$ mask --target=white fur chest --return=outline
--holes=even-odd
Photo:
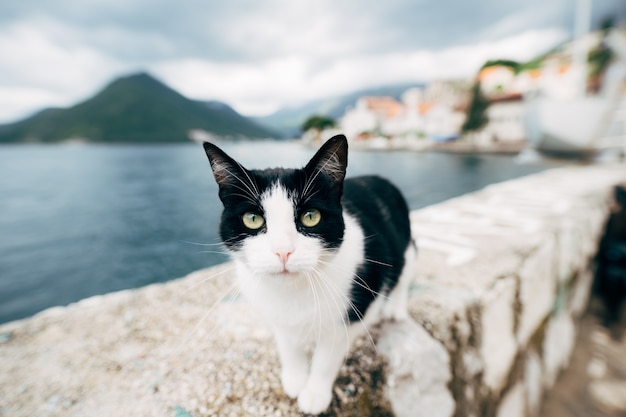
[[[271,325],[315,338],[319,331],[337,326],[344,326],[346,313],[350,307],[350,290],[358,267],[363,261],[364,246],[362,229],[350,215],[344,213],[345,230],[343,243],[335,253],[322,252],[317,261],[311,268],[293,273],[286,274],[256,273],[241,259],[235,259],[240,290],[249,303],[264,316]]]

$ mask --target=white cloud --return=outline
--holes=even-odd
[[[96,50],[85,47],[76,41],[81,37],[69,29],[45,20],[39,20],[34,22],[14,24],[3,28],[0,32],[0,56],[11,57],[0,61],[0,120],[9,121],[40,109],[51,106],[68,106],[94,92],[99,88],[117,72],[125,67],[113,59],[100,53]]]
[[[12,121],[19,117],[25,116],[43,108],[52,106],[52,103],[64,103],[67,99],[63,96],[48,90],[39,88],[0,86],[0,120]]]
[[[188,97],[200,99],[218,99],[230,104],[243,114],[267,114],[287,104],[296,104],[314,99],[338,95],[361,88],[410,81],[426,81],[438,79],[472,77],[486,60],[502,58],[524,61],[529,60],[565,39],[566,34],[559,30],[528,31],[518,35],[491,42],[444,49],[439,51],[422,50],[409,53],[394,53],[374,55],[349,56],[332,61],[325,61],[321,66],[317,57],[304,54],[272,59],[253,65],[242,63],[218,64],[200,60],[172,61],[155,66],[155,73],[167,83]]]

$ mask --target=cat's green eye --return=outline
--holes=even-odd
[[[259,214],[252,212],[245,212],[242,218],[244,226],[249,229],[256,230],[262,228],[265,223],[265,219]]]
[[[308,210],[307,210],[302,214],[300,219],[302,224],[306,227],[313,227],[320,223],[321,218],[321,214],[319,210],[315,209],[310,209]]]

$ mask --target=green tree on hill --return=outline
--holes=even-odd
[[[479,130],[487,124],[488,118],[486,113],[489,103],[485,96],[482,93],[480,87],[480,82],[477,81],[472,88],[472,98],[467,112],[467,116],[462,128],[462,133],[466,133]]]
[[[610,31],[614,26],[614,20],[611,16],[603,20],[601,24],[602,36],[602,41],[596,47],[589,51],[588,56],[588,61],[590,65],[590,76],[593,77],[603,74],[614,57],[614,52],[606,45],[606,39]]]
[[[511,60],[503,59],[500,59],[496,60],[488,60],[481,68],[485,68],[493,66],[503,66],[511,68],[516,74],[521,70],[523,64],[521,64],[518,62]]]
[[[301,128],[302,131],[305,132],[311,129],[315,129],[321,131],[327,128],[334,127],[336,125],[335,120],[329,117],[321,115],[313,115],[308,118],[303,124]]]

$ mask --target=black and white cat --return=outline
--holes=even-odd
[[[247,170],[212,143],[203,143],[219,188],[219,196],[224,206],[220,226],[221,238],[236,264],[239,286],[243,295],[265,318],[272,326],[282,367],[281,380],[285,392],[297,401],[301,412],[317,414],[327,409],[332,399],[332,386],[354,338],[366,330],[367,326],[384,317],[400,319],[407,317],[406,294],[416,250],[411,237],[408,206],[399,190],[388,181],[374,175],[345,179],[348,147],[345,136],[339,135],[327,141],[303,169],[283,169]],[[314,350],[310,362],[307,352],[311,346]]]

